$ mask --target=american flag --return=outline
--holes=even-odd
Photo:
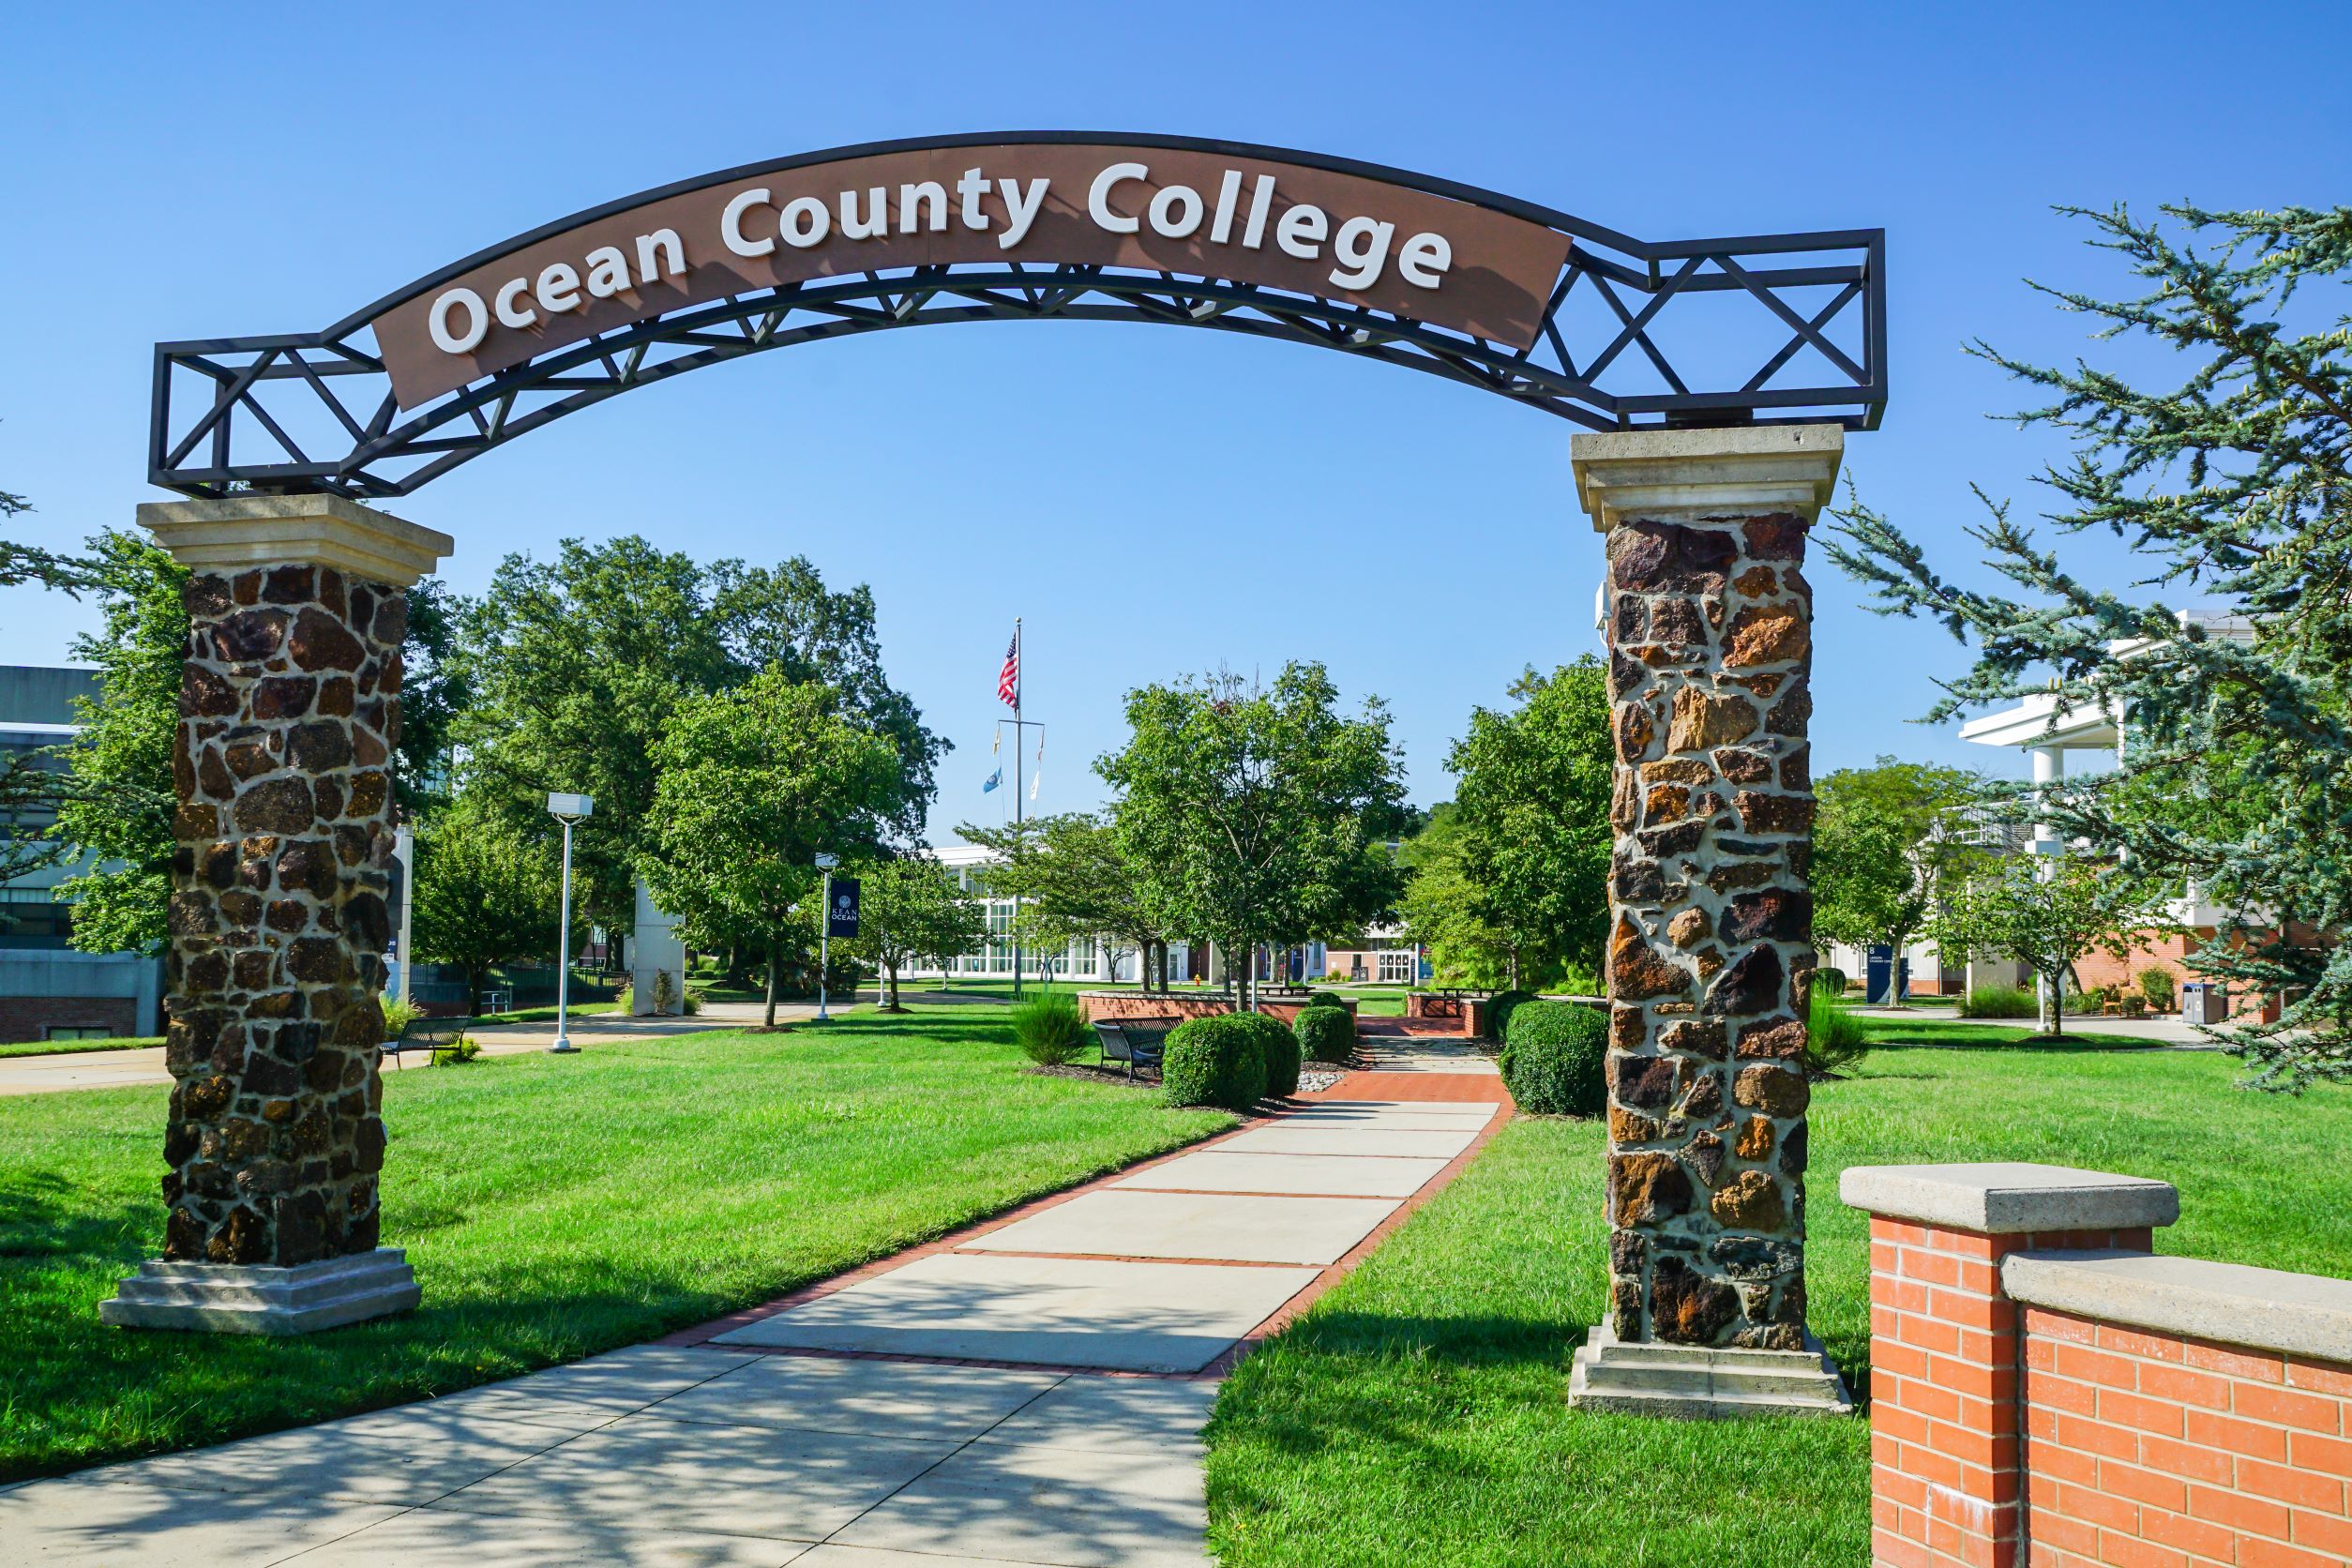
[[[1018,641],[1018,634],[1009,645],[1001,672],[997,690],[1001,700],[1018,710],[1018,695],[1019,671]]]

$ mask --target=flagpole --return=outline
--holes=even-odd
[[[1023,820],[1022,749],[1026,735],[1021,724],[1021,692],[1026,671],[1020,658],[1022,622],[1017,615],[1014,643],[1015,667],[1014,698],[1017,741],[1016,745],[1015,841],[1017,849],[1022,848],[1020,835]],[[1018,888],[1014,898],[1013,926],[1014,994],[1017,1002],[1022,994],[1022,951],[1019,927],[1021,899]]]

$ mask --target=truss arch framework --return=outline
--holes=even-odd
[[[1886,401],[1884,231],[1871,229],[1648,243],[1534,203],[1400,170],[1247,143],[1113,133],[1013,133],[874,143],[730,170],[623,199],[505,241],[407,285],[322,332],[158,343],[147,468],[152,483],[189,495],[327,492],[357,500],[403,496],[470,459],[621,393],[753,354],[869,332],[963,322],[1079,319],[1195,327],[1316,347],[1463,384],[1592,430],[1805,423],[1875,429]],[[637,278],[588,299],[601,237],[628,232],[677,237],[677,278],[658,240]],[[875,195],[904,192],[897,228],[861,250],[851,228],[867,182]],[[421,368],[420,358],[528,317],[536,336],[504,333],[505,352]],[[1417,295],[1406,279],[1444,278]]]

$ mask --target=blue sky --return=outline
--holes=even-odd
[[[395,8],[40,8],[8,23],[11,84],[0,102],[0,485],[37,503],[18,532],[60,544],[130,520],[143,482],[149,344],[155,339],[315,329],[445,262],[566,213],[691,174],[809,149],[890,137],[1012,128],[1138,129],[1256,141],[1395,164],[1524,196],[1649,238],[1876,225],[1889,230],[1892,400],[1883,430],[1849,442],[1848,474],[1967,578],[1969,479],[2033,505],[2028,478],[2047,445],[1982,416],[2017,395],[1959,346],[1976,334],[2026,356],[2062,359],[2085,349],[2082,320],[2056,314],[2019,282],[2119,285],[2052,204],[2329,204],[2349,197],[2352,21],[2332,6],[1196,5],[1175,11],[1036,2],[1019,7]],[[702,557],[810,555],[831,581],[874,586],[890,671],[956,744],[933,824],[993,814],[1008,792],[985,797],[997,667],[1015,613],[1027,617],[1031,710],[1050,722],[1041,808],[1092,804],[1091,759],[1119,742],[1125,687],[1221,664],[1244,671],[1319,656],[1347,691],[1388,699],[1421,801],[1450,793],[1441,758],[1473,702],[1498,702],[1515,673],[1591,651],[1600,547],[1572,496],[1566,424],[1433,379],[1227,335],[1055,322],[882,334],[757,357],[634,394],[490,454],[389,509],[457,535],[448,580],[476,592],[505,553],[634,531]],[[2015,767],[1911,719],[1962,656],[1942,633],[1866,614],[1852,584],[1817,566],[1817,770],[1892,753]],[[64,598],[0,591],[0,663],[54,663],[91,613]],[[2086,546],[2120,580],[2126,553]]]

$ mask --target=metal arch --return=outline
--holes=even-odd
[[[1197,139],[1093,133],[1021,133],[873,143],[734,169],[637,195],[548,224],[420,279],[323,332],[157,344],[148,462],[151,482],[192,495],[324,490],[354,498],[400,497],[478,454],[633,387],[773,348],[898,327],[988,320],[1110,320],[1202,327],[1321,347],[1460,382],[1598,430],[1670,424],[1829,422],[1875,429],[1886,400],[1883,231],[1864,230],[1651,244],[1545,207],[1429,176],[1296,151]],[[1352,173],[1492,208],[1568,233],[1574,240],[1531,349],[1516,350],[1364,306],[1215,279],[1091,265],[1005,263],[915,267],[754,291],[632,324],[485,377],[400,417],[383,365],[365,343],[367,324],[386,309],[491,259],[611,212],[763,171],[883,152],[1023,142],[1105,142],[1196,149]],[[1735,292],[1755,300],[1787,339],[1737,386],[1693,391],[1651,334],[1679,297]],[[1580,366],[1559,322],[1562,307],[1580,286],[1597,293],[1619,326]],[[1766,383],[1808,345],[1843,378],[1832,385],[1768,387]],[[1671,392],[1612,392],[1604,378],[1634,350]],[[335,450],[308,451],[287,429],[299,410],[315,426],[323,411]],[[1858,299],[1862,306],[1858,354],[1842,350],[1824,331]],[[1827,304],[1806,314],[1784,292],[1833,288]],[[180,371],[203,377],[209,398],[174,400]]]

